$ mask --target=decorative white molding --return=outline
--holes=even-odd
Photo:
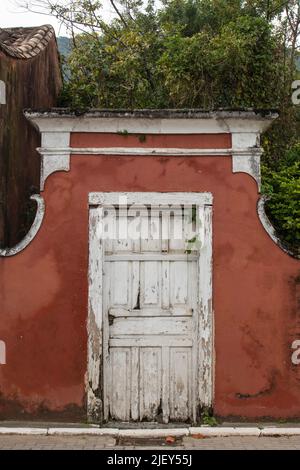
[[[268,234],[269,236],[278,247],[286,253],[291,256],[299,259],[299,256],[297,256],[292,252],[284,246],[284,245],[278,237],[276,233],[276,231],[265,212],[265,203],[267,202],[268,198],[267,196],[263,196],[258,200],[257,207],[257,212],[261,223],[265,230]]]
[[[263,130],[268,127],[269,123],[264,125],[259,129],[253,130],[238,132],[234,131],[232,134],[232,169],[233,173],[243,172],[254,178],[257,183],[259,193],[261,188],[261,180],[260,159],[262,152],[260,145],[260,135]]]
[[[59,171],[69,171],[70,167],[70,152],[69,148],[70,144],[70,132],[42,132],[42,147],[37,149],[41,156],[41,167],[40,190],[43,191],[47,177],[53,173]]]
[[[261,183],[260,174],[260,156],[262,152],[260,147],[208,149],[170,148],[160,148],[122,147],[74,148],[66,147],[64,148],[40,148],[38,149],[43,159],[41,174],[41,190],[43,190],[46,178],[55,171],[69,171],[70,165],[70,155],[74,155],[95,156],[99,157],[108,155],[117,157],[122,156],[208,156],[217,157],[232,156],[232,173],[241,172],[247,173],[255,179],[259,188]]]
[[[62,148],[56,149],[42,148],[38,150],[45,155],[50,155],[57,154],[57,152],[67,153],[68,151],[72,155],[86,155],[101,156],[105,155],[118,156],[126,155],[135,156],[150,156],[148,155],[159,156],[169,155],[174,156],[217,156],[232,155],[232,149],[208,149],[174,148],[167,148],[155,147],[151,148],[133,147],[117,147],[79,148]]]
[[[41,132],[98,132],[121,133],[125,131],[129,133],[174,134],[239,133],[249,133],[256,134],[262,131],[279,115],[271,111],[263,114],[255,111],[216,111],[206,112],[199,110],[154,110],[128,111],[90,111],[78,116],[66,109],[54,110],[46,112],[25,111],[25,116],[35,124]]]
[[[256,129],[254,132],[249,130],[248,132],[243,131],[239,132],[232,132],[232,148],[235,150],[241,150],[249,148],[255,148],[259,147],[260,143],[260,134],[262,131],[262,129]]]
[[[206,112],[199,110],[159,110],[117,111],[93,110],[77,116],[68,109],[54,110],[47,112],[25,112],[25,116],[42,132],[42,147],[40,151],[43,157],[41,185],[43,189],[46,178],[55,171],[68,171],[70,167],[69,155],[110,155],[114,156],[127,155],[153,155],[162,156],[166,155],[181,156],[228,156],[232,155],[232,172],[244,172],[254,178],[260,191],[260,157],[261,153],[260,144],[260,134],[269,127],[272,122],[279,115],[271,111],[263,113],[251,110],[239,111],[218,111]],[[136,148],[115,147],[105,148],[69,148],[71,132],[98,133],[151,134],[178,134],[182,135],[193,134],[218,134],[222,133],[231,134],[232,138],[232,149],[220,149]]]
[[[17,254],[22,251],[30,244],[37,234],[41,226],[44,216],[45,210],[45,206],[43,198],[39,195],[31,195],[31,199],[37,201],[37,210],[36,214],[35,219],[29,231],[22,241],[12,248],[6,248],[0,250],[0,257],[8,257],[13,256]]]
[[[177,155],[181,156],[182,155],[186,156],[190,155],[201,156],[230,156],[234,154],[239,155],[248,156],[250,152],[253,155],[261,155],[261,148],[246,148],[242,149],[224,148],[217,149],[187,148],[169,148],[155,147],[151,148],[133,147],[86,147],[82,148],[78,147],[67,147],[63,148],[38,148],[39,152],[44,155],[70,154],[73,155],[93,155],[97,156],[108,155],[116,156],[123,155],[135,155],[139,156],[148,155]]]
[[[42,132],[41,146],[48,149],[60,149],[60,148],[68,150],[68,149],[70,145],[70,132],[59,131],[53,132]]]
[[[51,175],[52,173],[60,171],[64,171],[68,172],[70,169],[70,153],[58,153],[56,152],[52,154],[44,153],[40,151],[42,158],[41,169],[40,190],[43,191],[47,177]]]
[[[255,179],[257,183],[259,192],[261,188],[261,174],[260,165],[261,149],[253,149],[253,152],[250,148],[250,151],[242,152],[237,151],[233,153],[232,158],[232,169],[233,173],[242,172],[248,174]]]
[[[89,205],[102,205],[129,205],[136,204],[143,205],[170,205],[174,206],[179,205],[191,205],[195,204],[200,206],[207,205],[211,205],[213,202],[213,195],[210,193],[196,193],[174,192],[118,192],[109,192],[105,193],[93,192],[89,194]]]

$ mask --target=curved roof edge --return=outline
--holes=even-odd
[[[3,28],[5,29],[0,28],[0,51],[11,57],[18,59],[29,59],[34,57],[41,53],[47,46],[49,42],[55,35],[55,31],[51,25],[44,25],[36,27],[31,27]]]
[[[52,108],[48,109],[25,109],[24,112],[27,117],[52,118],[66,118],[75,117],[98,118],[153,118],[168,119],[172,118],[183,119],[197,119],[224,118],[247,119],[261,119],[272,120],[278,117],[278,111],[274,109],[256,109],[252,108],[236,109],[228,109],[222,108],[210,110],[198,109],[138,109],[134,110],[122,109],[83,109],[61,108]]]

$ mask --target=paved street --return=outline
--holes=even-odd
[[[286,450],[300,450],[300,436],[294,437],[229,437],[225,438],[220,437],[201,439],[186,437],[178,439],[175,443],[167,444],[165,439],[152,440],[148,439],[116,439],[111,437],[95,436],[30,436],[2,435],[0,438],[0,450],[34,449],[35,450],[99,450],[103,449],[110,450],[134,450],[150,449],[161,450],[167,449],[178,450],[232,450],[269,450],[273,449]]]

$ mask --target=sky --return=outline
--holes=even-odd
[[[68,34],[64,26],[60,25],[59,21],[55,18],[48,15],[30,12],[21,7],[20,4],[32,3],[32,4],[36,3],[35,0],[0,0],[0,28],[22,26],[24,27],[29,26],[40,26],[44,24],[50,24],[54,27],[57,36],[64,36]],[[103,7],[102,12],[102,17],[106,20],[110,20],[114,15],[112,7],[110,4],[109,0],[103,0],[102,3]],[[62,0],[60,1],[68,3],[69,0]],[[157,0],[157,5],[160,2]]]
[[[55,29],[57,35],[65,35],[66,33],[65,29],[60,27],[59,22],[54,18],[46,15],[23,11],[17,4],[21,0],[0,0],[0,28],[22,26],[39,26],[45,24],[51,24]]]
[[[0,0],[0,28],[23,26],[23,27],[30,26],[40,26],[44,24],[50,24],[54,27],[57,36],[63,36],[68,35],[64,26],[60,25],[59,21],[55,18],[45,14],[34,13],[30,11],[26,11],[24,8],[20,7],[20,4],[26,4],[26,0]],[[112,10],[107,0],[103,0],[103,17],[107,19],[111,18],[112,14]],[[29,1],[27,0],[27,3],[32,3]],[[34,3],[34,0],[31,2]]]

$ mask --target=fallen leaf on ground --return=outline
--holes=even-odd
[[[176,439],[175,438],[171,436],[167,436],[165,440],[167,444],[168,443],[171,444],[175,442]]]
[[[191,437],[195,439],[205,439],[205,436],[203,434],[197,433],[199,434],[192,434]]]

